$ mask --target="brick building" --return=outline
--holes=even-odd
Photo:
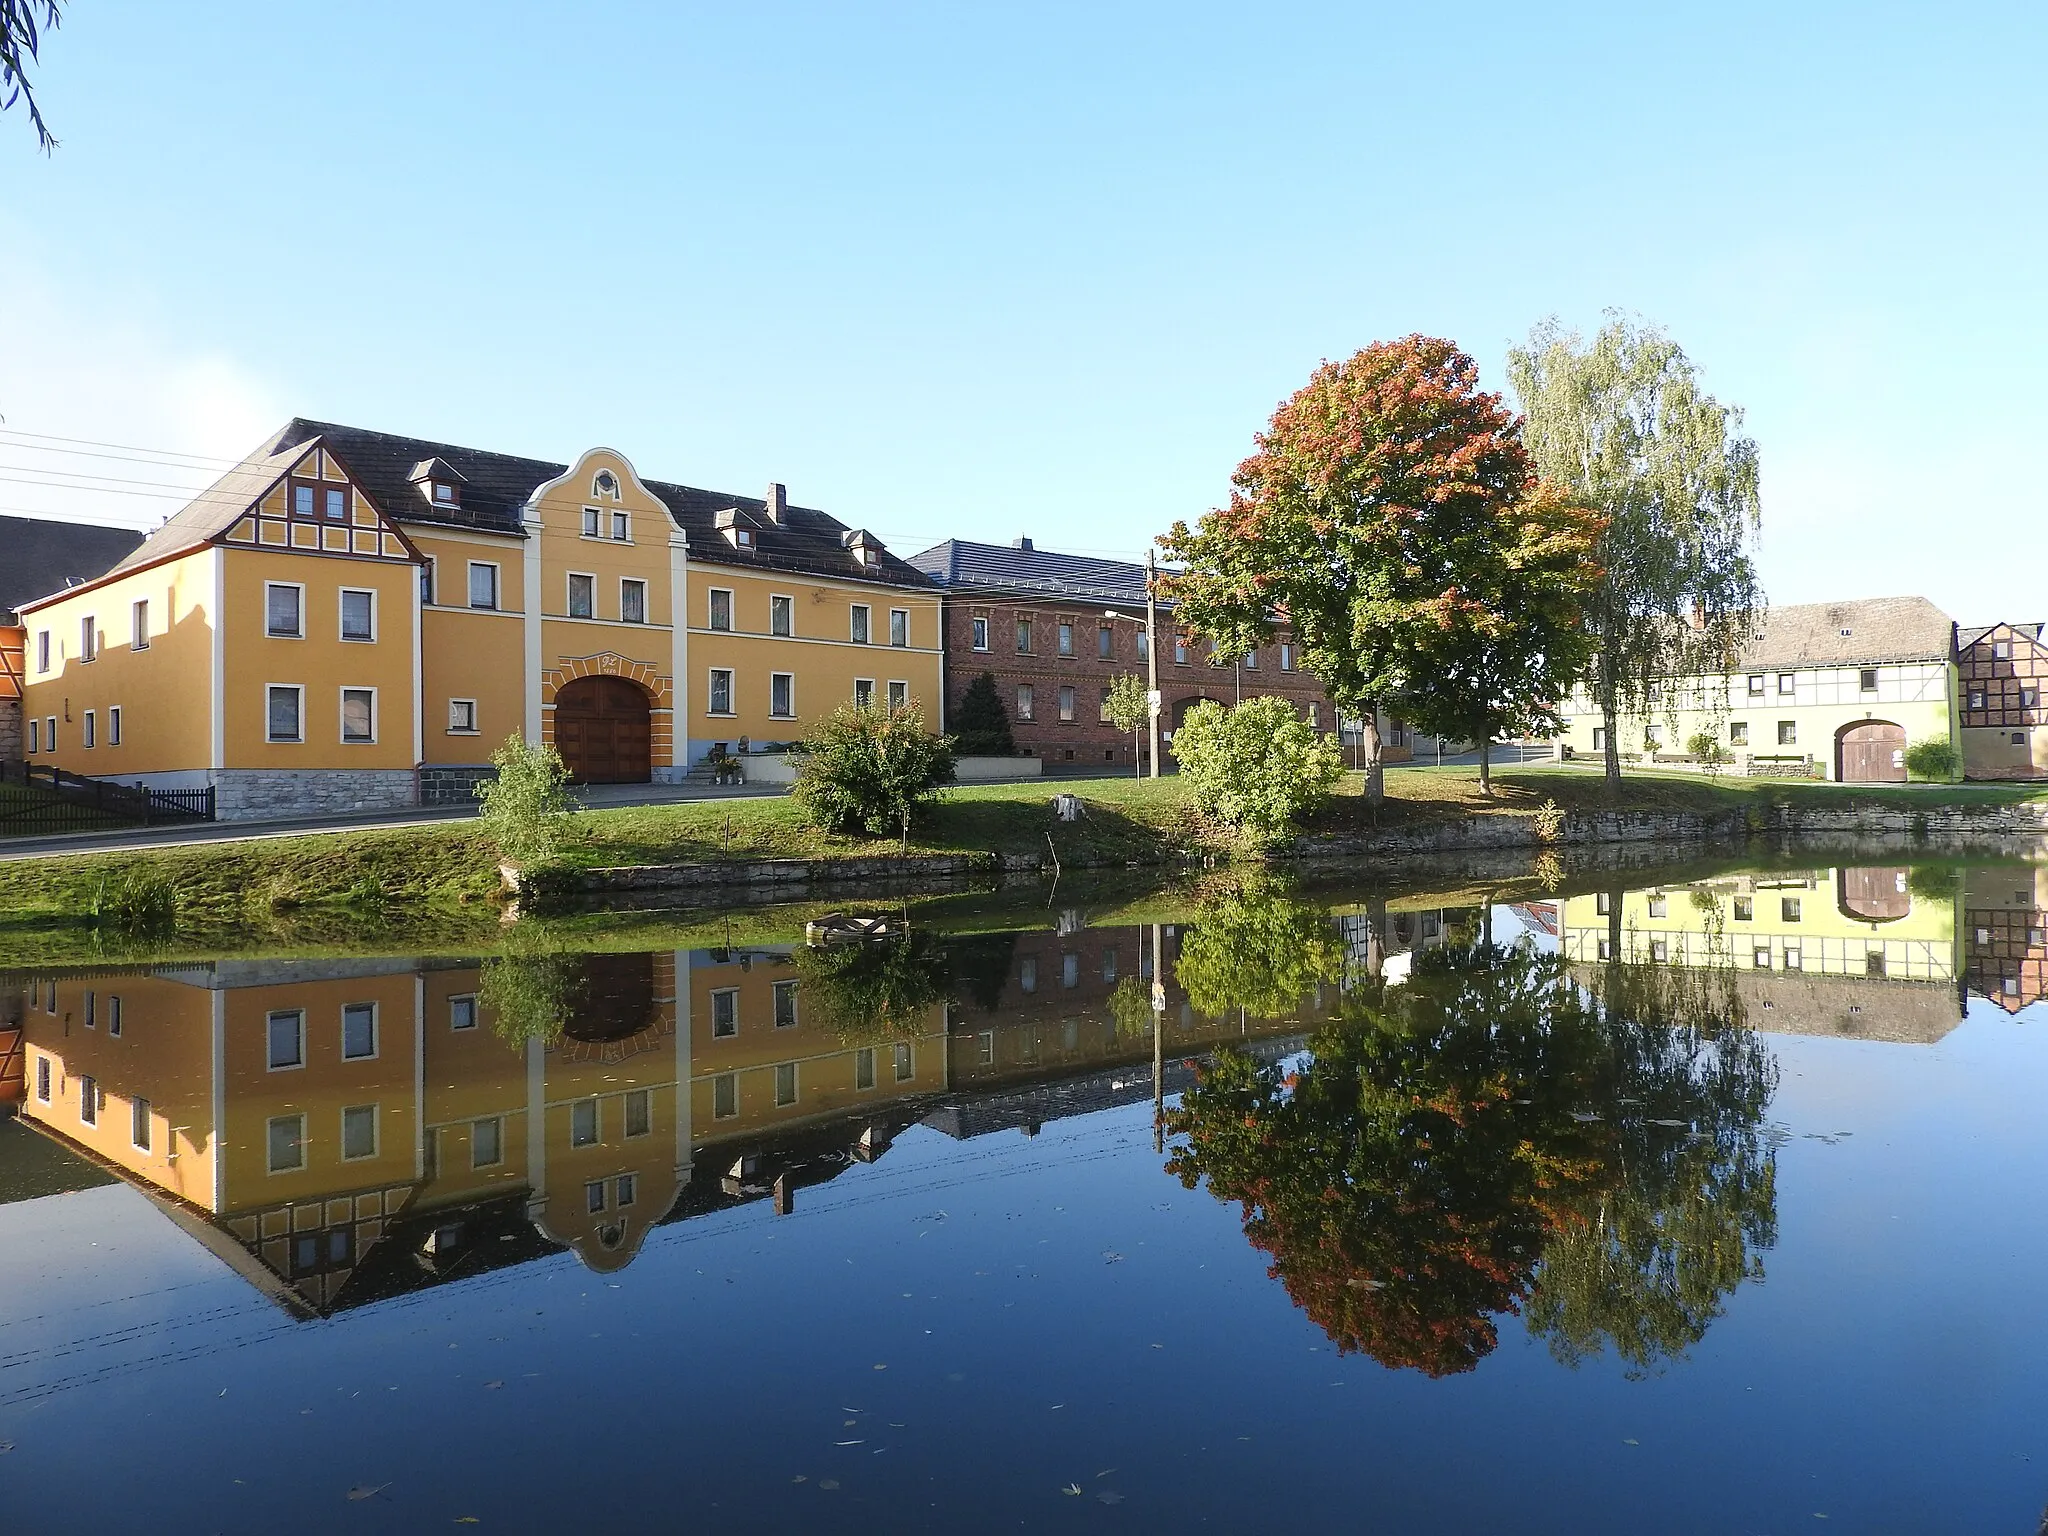
[[[1133,765],[1131,736],[1110,725],[1103,712],[1111,680],[1120,674],[1148,675],[1144,568],[1136,563],[1083,557],[1036,549],[1028,537],[1004,545],[949,539],[907,559],[945,590],[947,717],[952,719],[967,688],[983,671],[993,674],[1020,750],[1055,767]],[[1283,633],[1270,645],[1241,657],[1221,658],[1174,626],[1170,604],[1159,605],[1161,732],[1175,731],[1192,705],[1205,698],[1228,705],[1242,698],[1270,695],[1287,698],[1310,724],[1335,735],[1340,721],[1317,680],[1299,668],[1293,638]],[[1389,730],[1387,758],[1407,756]]]
[[[2042,706],[2048,689],[2048,648],[2041,623],[2001,623],[1958,629],[1954,640],[1958,676],[1960,740],[1966,779],[2022,779],[2048,776],[2048,710]]]

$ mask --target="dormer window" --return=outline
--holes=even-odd
[[[456,506],[459,501],[459,493],[456,486],[446,481],[432,481],[432,500],[437,506]]]
[[[461,504],[461,486],[465,478],[443,459],[437,457],[421,461],[413,466],[408,478],[433,507],[444,510],[458,509]]]
[[[737,526],[733,531],[736,547],[747,548],[753,547],[753,530]]]

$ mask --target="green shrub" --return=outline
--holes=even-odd
[[[1955,744],[1945,737],[1927,737],[1911,744],[1906,751],[1905,764],[1910,775],[1916,779],[1947,782],[1957,779],[1961,772],[1961,756]]]
[[[1720,767],[1730,761],[1732,756],[1722,744],[1717,733],[1713,729],[1702,728],[1687,738],[1686,751],[1700,762],[1710,773],[1717,773]]]
[[[912,813],[954,781],[954,741],[928,732],[921,709],[913,704],[893,711],[873,706],[845,705],[818,723],[799,745],[800,765],[791,793],[811,823],[828,831],[907,835]]]
[[[1189,710],[1172,746],[1193,801],[1205,811],[1265,842],[1283,837],[1303,818],[1326,800],[1344,770],[1339,746],[1305,723],[1286,699],[1260,696],[1229,708],[1204,700]]]
[[[175,930],[177,919],[176,889],[166,876],[144,867],[132,867],[119,876],[99,875],[87,903],[86,919],[92,927],[133,937],[163,937]]]
[[[548,928],[528,918],[506,929],[501,953],[484,959],[478,977],[477,1006],[492,1016],[496,1033],[509,1044],[522,1050],[530,1039],[551,1047],[561,1039],[568,1020],[580,1002],[584,991],[584,967],[577,957],[563,951]]]
[[[517,735],[511,735],[490,756],[498,777],[477,786],[481,822],[506,858],[527,868],[553,862],[574,832],[574,805],[566,790],[568,770],[553,745],[530,746]]]
[[[1010,720],[992,673],[985,671],[972,681],[962,695],[953,717],[956,750],[962,755],[987,756],[1012,756],[1017,750]]]
[[[944,942],[929,930],[918,928],[891,938],[801,947],[791,957],[798,976],[801,1002],[807,1018],[828,1025],[846,1045],[910,1038],[929,1029],[935,1009],[944,1001],[951,976],[950,961]]]

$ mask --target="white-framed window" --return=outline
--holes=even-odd
[[[774,981],[772,989],[773,1003],[773,1024],[776,1029],[793,1028],[798,1024],[798,982],[792,979]]]
[[[346,744],[373,744],[377,738],[376,688],[345,687],[340,690],[340,740]]]
[[[82,1124],[89,1126],[97,1126],[100,1106],[100,1093],[96,1079],[90,1076],[81,1076],[80,1081],[79,1118]]]
[[[98,652],[98,633],[96,616],[86,615],[81,618],[80,653],[80,661],[85,664],[96,660]]]
[[[1861,668],[1859,672],[1859,692],[1877,692],[1879,684],[1879,668]]]
[[[630,542],[630,514],[622,510],[614,510],[610,517],[610,532],[612,540],[620,542]]]
[[[479,734],[477,701],[473,699],[449,699],[448,704],[448,733],[453,734]]]
[[[601,520],[602,514],[599,508],[586,506],[582,510],[582,537],[597,538],[601,536]]]
[[[1795,896],[1781,897],[1781,922],[1794,923],[1801,921],[1803,904],[1802,898]]]
[[[733,593],[730,589],[712,588],[709,592],[709,628],[714,631],[730,631],[733,627]]]
[[[906,1042],[896,1042],[893,1048],[894,1054],[894,1073],[896,1082],[906,1082],[914,1077],[914,1058],[912,1046]]]
[[[419,573],[420,589],[419,594],[422,605],[430,607],[435,604],[435,581],[436,559],[432,556],[423,556]]]
[[[301,1009],[272,1011],[267,1015],[266,1026],[267,1070],[274,1071],[302,1068],[306,1063],[305,1012]]]
[[[47,716],[44,723],[45,750],[54,754],[58,749],[59,738],[57,716]]]
[[[902,609],[890,609],[890,644],[894,647],[908,647],[910,611]]]
[[[1294,655],[1292,643],[1282,642],[1279,647],[1279,669],[1284,672],[1290,672],[1294,670]]]
[[[1762,970],[1768,970],[1772,968],[1772,951],[1768,945],[1755,945],[1753,949],[1753,967]]]
[[[1150,653],[1150,632],[1148,628],[1141,626],[1135,630],[1136,655],[1139,660],[1148,660]]]
[[[376,594],[373,590],[343,588],[340,592],[340,638],[345,641],[362,642],[374,642],[376,638]]]
[[[735,526],[730,531],[734,544],[742,548],[751,548],[754,544],[754,535],[752,530],[743,526]]]
[[[468,565],[468,581],[469,605],[472,609],[495,610],[500,607],[499,566],[496,562],[470,561]]]
[[[466,1031],[475,1029],[477,1025],[477,1000],[474,994],[460,994],[449,998],[449,1021],[451,1031]]]
[[[26,751],[28,755],[35,755],[39,752],[40,732],[40,718],[30,718],[27,723]]]
[[[725,1073],[713,1078],[713,1114],[715,1119],[733,1118],[740,1111],[737,1073]]]
[[[583,1147],[597,1144],[601,1135],[600,1102],[595,1098],[587,1098],[576,1102],[570,1106],[570,1139],[572,1147]]]
[[[1783,968],[1789,971],[1796,971],[1802,969],[1801,949],[1795,945],[1787,945],[1783,953]]]
[[[379,1118],[377,1105],[363,1105],[344,1108],[341,1113],[341,1154],[344,1161],[354,1161],[375,1158],[379,1149]]]
[[[265,582],[265,596],[266,636],[278,638],[304,638],[304,584]]]
[[[770,716],[777,718],[793,718],[795,713],[793,705],[794,673],[771,673]]]
[[[984,617],[975,617],[970,620],[971,634],[971,648],[976,651],[987,651],[989,647],[989,620]]]
[[[96,745],[96,712],[92,710],[85,710],[82,715],[81,736],[81,744],[83,749],[93,749]]]
[[[1747,745],[1749,740],[1748,729],[1748,721],[1732,721],[1729,725],[1729,739],[1731,745]]]
[[[303,1171],[306,1166],[305,1116],[301,1113],[270,1118],[267,1123],[266,1136],[267,1173],[274,1174]]]
[[[298,743],[304,740],[303,725],[303,686],[290,684],[269,684],[267,688],[267,709],[266,716],[267,738],[272,743]]]
[[[1074,652],[1073,626],[1071,622],[1062,621],[1057,625],[1058,651],[1059,656],[1072,656]]]
[[[622,578],[620,589],[620,618],[623,623],[647,623],[647,583],[642,579]]]
[[[869,644],[871,628],[871,606],[866,604],[852,604],[850,608],[850,637],[853,643]]]
[[[711,668],[709,674],[709,687],[707,713],[713,715],[733,715],[733,670],[728,668]]]
[[[623,1097],[623,1134],[628,1139],[643,1137],[652,1133],[652,1095],[649,1089],[638,1089],[627,1092]]]
[[[97,1029],[97,1003],[95,991],[87,989],[82,993],[81,1010],[83,1026],[87,1029]]]
[[[872,708],[874,699],[874,679],[856,679],[853,688],[853,701],[856,706],[862,708]]]
[[[634,1205],[637,1199],[637,1174],[627,1173],[619,1175],[615,1181],[615,1207],[624,1208]]]
[[[781,1063],[774,1066],[774,1082],[775,1104],[778,1108],[793,1106],[798,1100],[798,1068],[796,1063]]]
[[[892,713],[906,708],[909,701],[909,683],[905,680],[890,680],[887,684],[887,692],[888,708]]]
[[[569,617],[588,618],[594,617],[594,588],[595,578],[593,574],[572,572],[566,575],[566,612]]]
[[[873,1048],[862,1048],[855,1053],[855,1090],[872,1090],[876,1085],[875,1052]]]
[[[1020,616],[1016,621],[1016,647],[1018,654],[1032,654],[1033,620],[1028,616]]]
[[[107,743],[110,747],[121,745],[123,735],[123,707],[118,705],[108,706]]]
[[[341,1056],[348,1061],[375,1059],[379,1053],[378,1009],[376,1003],[349,1003],[342,1008]]]
[[[53,1093],[53,1076],[50,1058],[40,1055],[37,1059],[36,1084],[36,1097],[39,1103],[51,1104]]]
[[[346,488],[325,488],[324,497],[324,510],[326,518],[336,521],[345,521],[348,514],[348,494]],[[452,486],[446,488],[448,494],[444,496],[437,494],[437,500],[452,501]],[[437,493],[444,488],[436,486]]]
[[[1251,649],[1244,655],[1243,666],[1245,670],[1256,670],[1260,667],[1258,649]]]
[[[2010,640],[1994,640],[1993,647],[1994,659],[2009,659],[2011,655],[2011,647]]]
[[[452,482],[440,481],[432,481],[431,486],[431,496],[434,503],[440,506],[454,506],[457,502],[457,488]]]
[[[1099,691],[1099,720],[1103,723],[1109,723],[1112,689],[1103,686]]]
[[[108,1032],[111,1037],[120,1038],[124,1030],[123,1001],[120,995],[109,995],[108,1000]]]
[[[770,633],[781,638],[793,636],[793,599],[790,595],[774,594],[770,596]]]
[[[1016,716],[1019,721],[1031,721],[1033,717],[1034,694],[1032,685],[1018,685],[1016,692]]]
[[[737,988],[714,989],[710,995],[712,1015],[712,1035],[714,1039],[735,1037],[738,1029],[740,992]]]
[[[1797,745],[1797,725],[1795,721],[1779,721],[1777,727],[1777,736],[1778,744],[1782,746]]]
[[[1796,673],[1782,672],[1777,675],[1777,693],[1781,696],[1793,695],[1796,691]]]
[[[1078,986],[1079,978],[1079,957],[1077,953],[1068,952],[1061,955],[1061,983],[1063,988],[1071,989]]]
[[[1110,625],[1098,625],[1098,659],[1112,659],[1114,652],[1114,631]]]
[[[499,1116],[471,1122],[471,1165],[474,1170],[498,1166],[503,1162],[504,1150],[503,1121]]]
[[[36,641],[37,671],[39,675],[49,673],[52,665],[52,655],[51,634],[48,629],[37,630]]]
[[[1072,723],[1076,717],[1075,689],[1070,686],[1061,686],[1058,692],[1059,720],[1064,723]]]
[[[151,641],[150,612],[148,599],[140,599],[131,604],[131,649],[136,650],[147,649]]]

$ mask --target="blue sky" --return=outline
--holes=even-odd
[[[1503,351],[1547,313],[1588,328],[1615,305],[1668,325],[1724,400],[1744,405],[1764,462],[1766,587],[1777,602],[1922,591],[1963,621],[2046,617],[2037,361],[2048,349],[2039,5],[1413,6],[157,5],[78,0],[45,48],[40,95],[63,148],[41,158],[18,111],[0,118],[0,262],[12,295],[0,342],[0,506],[142,523],[173,502],[21,483],[99,473],[184,485],[198,469],[53,455],[30,432],[228,458],[294,413],[554,458],[602,441],[652,475],[754,494],[770,480],[909,551],[953,534],[1134,555],[1168,522],[1215,505],[1256,429],[1319,360],[1415,330],[1455,337],[1501,388]]]

